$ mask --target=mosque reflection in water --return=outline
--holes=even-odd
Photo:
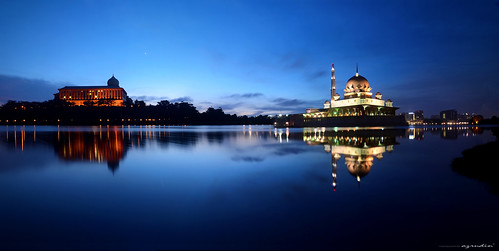
[[[323,145],[324,152],[331,154],[332,182],[333,190],[336,191],[338,170],[338,164],[342,162],[342,157],[348,171],[360,185],[361,179],[367,175],[371,170],[375,161],[383,159],[386,153],[392,153],[395,146],[399,144],[396,139],[423,140],[426,134],[437,135],[444,140],[454,140],[460,137],[466,137],[475,136],[483,133],[483,128],[479,127],[466,127],[429,127],[397,129],[373,128],[361,130],[353,128],[304,128],[302,133],[290,133],[289,129],[275,129],[275,136],[281,143],[285,142],[289,142],[290,139],[299,140],[303,139],[308,145]]]
[[[332,187],[336,191],[337,181],[337,171],[338,163],[344,162],[348,171],[358,182],[370,172],[375,159],[379,160],[383,158],[386,153],[391,153],[398,144],[396,138],[404,138],[412,140],[423,140],[426,132],[444,139],[455,139],[459,136],[467,137],[482,133],[482,128],[475,127],[423,128],[392,129],[372,128],[368,130],[358,130],[351,128],[336,129],[316,128],[305,128],[301,131],[291,131],[287,129],[268,128],[266,132],[256,130],[252,132],[251,126],[242,127],[242,130],[209,132],[200,133],[195,131],[182,130],[172,131],[168,127],[154,126],[127,127],[123,126],[111,127],[84,127],[80,130],[73,128],[57,127],[57,131],[41,129],[37,134],[37,127],[30,127],[19,126],[7,128],[6,132],[0,136],[0,140],[17,149],[24,151],[25,147],[36,144],[48,144],[54,147],[55,152],[61,160],[72,162],[79,161],[101,163],[106,163],[110,171],[114,173],[119,168],[119,164],[125,157],[130,148],[140,148],[145,146],[148,141],[155,141],[164,146],[174,142],[177,146],[193,146],[204,137],[210,143],[217,143],[222,144],[225,140],[238,138],[241,142],[247,142],[254,138],[259,138],[267,140],[275,140],[282,145],[294,140],[303,141],[310,145],[323,145],[324,151],[331,154],[332,179]]]
[[[367,175],[371,170],[374,158],[379,160],[383,158],[385,153],[393,151],[393,146],[399,144],[395,141],[397,136],[401,137],[405,135],[406,130],[387,130],[365,131],[350,130],[338,131],[326,131],[325,128],[319,129],[320,128],[311,129],[304,129],[303,140],[310,145],[317,145],[319,144],[324,146],[324,151],[331,154],[332,172],[332,185],[334,190],[336,190],[337,180],[337,169],[338,163],[343,156],[345,165],[348,171],[360,184],[361,178]]]

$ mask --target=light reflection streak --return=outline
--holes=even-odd
[[[304,128],[300,133],[301,139],[310,145],[319,144],[324,145],[324,150],[330,152],[339,151],[343,143],[343,148],[356,148],[361,154],[350,154],[349,160],[353,166],[364,163],[365,168],[370,168],[368,162],[376,163],[370,159],[383,159],[383,152],[375,152],[376,147],[384,148],[386,152],[393,151],[392,137],[384,135],[392,129],[376,130],[383,133],[376,136],[357,136],[365,131],[355,128],[336,128],[332,130],[322,127],[320,128]],[[92,143],[88,153],[84,155],[84,159],[92,159],[96,162],[106,162],[101,153],[97,142],[107,141],[112,149],[123,148],[126,141],[126,148],[138,148],[147,145],[149,141],[159,142],[163,144],[173,142],[169,133],[174,133],[174,137],[187,138],[194,144],[201,139],[196,138],[192,141],[192,136],[182,134],[191,130],[197,131],[188,127],[134,126],[129,125],[125,126],[92,127],[88,133],[92,139]],[[292,143],[296,138],[298,130],[291,128],[276,128],[270,127],[262,129],[256,126],[242,126],[243,130],[239,130],[235,133],[225,134],[221,137],[237,138],[239,143],[257,145],[261,140],[273,135],[278,143]],[[422,140],[425,133],[441,133],[441,138],[450,138],[460,136],[472,136],[483,132],[481,128],[473,127],[449,128],[445,127],[440,129],[430,128],[411,128],[398,135],[399,138],[408,138],[416,140]],[[20,137],[17,136],[17,126],[8,128],[4,135],[4,140],[12,142],[12,146],[23,151],[28,144],[39,141],[38,137],[40,132],[39,127],[20,127]],[[67,156],[75,155],[77,151],[76,147],[78,139],[71,128],[57,126],[57,142],[66,144],[65,148],[61,150],[61,154]],[[373,152],[370,158],[361,156],[367,151],[361,149],[368,149]],[[222,143],[224,140],[209,141]],[[204,134],[196,137],[208,137]],[[47,140],[42,136],[42,143]],[[373,141],[377,141],[376,145],[372,145]],[[97,128],[100,134],[97,138]],[[330,133],[336,131],[336,136]],[[15,135],[10,135],[10,130]],[[343,154],[347,152],[337,152]],[[128,136],[124,137],[126,132]]]

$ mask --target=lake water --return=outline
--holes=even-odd
[[[479,250],[489,250],[496,247],[499,234],[499,200],[496,174],[498,166],[496,156],[485,151],[481,154],[465,157],[459,168],[454,165],[464,150],[496,140],[490,128],[370,128],[308,128],[278,129],[267,126],[176,127],[154,126],[83,127],[3,126],[0,130],[0,249],[95,250],[228,249],[389,249],[397,250],[424,249],[465,249],[463,245],[489,245]]]

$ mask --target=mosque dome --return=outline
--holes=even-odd
[[[114,77],[114,73],[113,76],[107,81],[107,85],[110,87],[119,87],[119,81]]]
[[[369,173],[371,168],[373,164],[373,157],[371,156],[345,156],[345,163],[347,167],[348,172],[353,176],[356,177],[361,178],[365,176]]]
[[[350,78],[347,82],[345,91],[346,93],[353,92],[369,92],[371,89],[367,80],[367,79],[357,73],[356,75]]]

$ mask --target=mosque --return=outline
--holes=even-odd
[[[337,168],[341,158],[344,157],[344,165],[350,175],[354,177],[359,184],[362,178],[366,176],[371,170],[376,158],[378,161],[384,158],[384,154],[393,152],[394,146],[398,144],[395,138],[404,136],[405,130],[401,129],[373,130],[348,130],[328,131],[324,128],[306,128],[303,133],[303,141],[310,145],[323,145],[325,152],[331,154],[332,180],[333,190],[336,190],[338,172]]]
[[[113,75],[107,82],[107,86],[68,86],[61,88],[57,94],[53,94],[55,99],[64,100],[69,102],[73,105],[78,106],[90,106],[94,105],[111,106],[123,106],[127,98],[127,94],[123,87],[119,87],[119,81]]]
[[[308,108],[303,116],[303,126],[383,126],[381,125],[392,126],[407,125],[404,116],[395,116],[395,111],[399,108],[393,106],[393,102],[389,99],[385,100],[382,99],[382,95],[379,91],[373,96],[372,89],[367,79],[358,73],[358,65],[355,75],[347,81],[343,100],[336,91],[334,63],[332,64],[331,73],[331,99],[325,101],[322,109]]]

